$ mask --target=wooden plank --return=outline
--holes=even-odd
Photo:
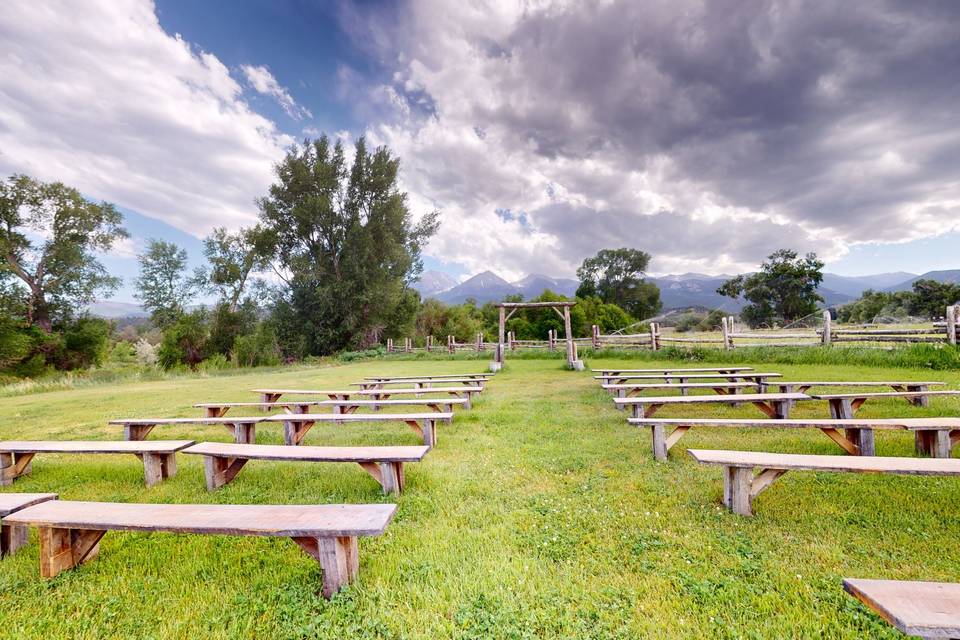
[[[679,404],[726,403],[732,402],[730,397],[714,395],[698,395],[696,396],[644,396],[629,398],[614,398],[613,400],[616,405],[658,404],[665,405]],[[784,401],[789,400],[798,401],[812,399],[808,395],[800,393],[780,393],[776,394],[738,394],[735,400],[739,402],[766,402],[778,400]]]
[[[845,578],[843,582],[844,589],[863,603],[904,634],[926,638],[951,638],[960,637],[960,584],[916,581],[878,580]]]
[[[751,372],[731,373],[687,373],[680,372],[676,373],[656,374],[622,374],[607,376],[597,376],[597,378],[607,377],[634,380],[649,380],[676,379],[680,378],[687,379],[716,379],[731,380],[742,379],[753,380],[782,377],[781,373],[770,373],[766,372],[758,373]]]
[[[720,450],[705,450],[689,449],[688,453],[702,464],[713,464],[744,468],[771,468],[787,470],[800,470],[834,472],[883,473],[910,475],[960,475],[960,460],[927,458],[881,457],[859,457],[789,454]]]
[[[670,425],[711,426],[791,428],[815,428],[828,427],[843,428],[859,426],[865,428],[898,430],[899,429],[936,429],[949,430],[960,429],[960,418],[855,418],[848,420],[826,419],[795,419],[777,420],[742,418],[658,418],[649,420],[630,418],[629,424],[643,425],[655,422]]]
[[[848,399],[852,400],[872,398],[901,397],[911,397],[954,396],[960,396],[960,391],[946,390],[928,390],[926,391],[916,390],[914,391],[865,392],[857,393],[812,394],[808,394],[813,398],[826,400],[839,399]]]
[[[410,446],[310,446],[290,447],[281,445],[233,444],[225,443],[203,442],[184,450],[183,454],[268,460],[324,462],[381,462],[385,461],[400,462],[419,462],[430,451],[429,447],[420,445]]]
[[[373,381],[396,380],[424,379],[439,380],[449,378],[480,378],[487,379],[491,378],[496,374],[486,372],[480,373],[443,374],[429,375],[390,376],[365,376],[363,379]]]
[[[686,368],[682,367],[660,368],[634,369],[592,369],[591,372],[599,374],[595,378],[604,377],[604,374],[614,377],[620,374],[647,373],[706,373],[710,372],[727,373],[733,373],[747,371],[753,371],[753,367],[735,366],[726,366],[724,367],[708,367]]]
[[[14,441],[0,441],[0,451],[16,453],[108,454],[175,453],[193,445],[193,440],[120,441]]]
[[[67,501],[54,500],[22,509],[5,519],[11,523],[31,526],[91,530],[107,530],[252,536],[292,537],[369,536],[382,534],[395,512],[395,504],[345,505],[235,505],[153,504]]]
[[[13,554],[28,543],[28,530],[27,526],[9,524],[1,519],[20,510],[46,501],[58,499],[58,495],[54,493],[0,493],[0,557]]]

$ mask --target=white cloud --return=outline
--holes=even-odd
[[[5,2],[0,20],[0,173],[23,172],[45,180],[61,180],[93,198],[109,200],[199,236],[216,226],[236,227],[253,221],[257,213],[254,199],[264,194],[272,180],[272,168],[293,140],[278,130],[274,123],[253,111],[243,99],[241,87],[214,55],[196,50],[188,43],[163,31],[149,0],[108,0],[32,2]]]
[[[288,90],[279,83],[266,66],[241,65],[241,69],[251,87],[259,93],[274,98],[288,116],[298,121],[304,118],[312,118],[313,116],[310,110],[298,104],[290,94]]]
[[[356,74],[341,69],[341,80],[359,112],[380,115],[367,136],[390,146],[402,160],[402,178],[415,210],[443,209],[441,229],[427,250],[439,260],[464,263],[473,272],[491,268],[511,277],[532,271],[571,275],[583,258],[603,247],[636,246],[654,253],[653,271],[737,271],[753,268],[773,250],[786,246],[834,260],[858,242],[895,242],[960,229],[960,185],[954,176],[960,137],[953,114],[960,84],[956,63],[956,29],[960,27],[960,9],[948,3],[921,13],[889,1],[857,6],[771,0],[728,5],[690,0],[663,2],[478,2],[467,7],[438,0],[410,0],[384,17],[351,8],[341,18],[359,42],[379,46],[378,59],[390,61],[392,93],[379,81],[362,87]],[[493,214],[497,208],[526,212],[529,229]]]

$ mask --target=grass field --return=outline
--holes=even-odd
[[[788,474],[759,497],[754,519],[736,517],[720,509],[721,470],[697,466],[684,453],[685,447],[743,449],[839,455],[840,449],[820,433],[805,431],[691,431],[663,464],[652,461],[648,433],[630,428],[589,373],[565,372],[557,360],[515,360],[492,380],[472,411],[460,411],[452,425],[439,427],[439,444],[422,463],[410,465],[396,520],[381,538],[360,539],[360,580],[329,602],[319,597],[320,568],[289,540],[107,533],[98,559],[48,582],[39,580],[36,541],[0,565],[0,636],[14,638],[786,638],[896,638],[898,634],[842,591],[841,577],[959,580],[960,479],[803,473]],[[0,439],[118,439],[121,431],[105,423],[112,418],[136,416],[197,416],[193,402],[253,399],[248,389],[259,386],[338,387],[372,374],[446,373],[481,370],[482,362],[369,361],[336,367],[107,385],[0,398]],[[231,485],[211,494],[205,490],[200,460],[180,455],[178,476],[149,490],[143,487],[141,464],[133,458],[37,456],[32,474],[4,491],[56,491],[64,499],[139,502],[220,503],[336,503],[389,502],[359,466],[252,462]],[[959,373],[906,369],[758,364],[792,379],[941,380],[958,389]],[[404,425],[316,426],[307,437],[307,444],[417,444],[416,436]],[[869,417],[960,415],[959,400],[934,398],[929,409],[910,406],[901,400],[869,401],[858,415]],[[229,441],[225,429],[159,427],[150,437]],[[913,456],[913,440],[906,434],[879,432],[877,454]],[[753,407],[661,410],[660,416],[761,416]],[[827,417],[825,403],[801,403],[794,415]],[[280,428],[262,427],[259,442],[280,443]],[[588,366],[627,366],[621,361],[590,360]]]

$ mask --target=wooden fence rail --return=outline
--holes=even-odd
[[[649,332],[633,334],[602,334],[598,326],[593,324],[590,338],[575,338],[572,342],[579,348],[612,349],[657,350],[666,345],[721,347],[727,350],[746,347],[825,346],[840,343],[856,343],[879,347],[886,344],[923,343],[944,343],[956,345],[960,334],[960,305],[954,305],[946,308],[945,318],[926,328],[846,328],[834,326],[829,311],[823,311],[823,327],[805,330],[765,331],[735,330],[735,320],[732,316],[722,318],[719,334],[685,337],[674,334],[664,334],[659,323],[651,323]],[[437,346],[432,336],[427,336],[422,347],[414,346],[412,338],[385,340],[388,353],[410,353],[415,351],[456,353],[460,351],[484,352],[496,350],[498,343],[485,341],[482,332],[471,342],[457,342],[454,336],[448,336],[445,349]],[[558,338],[557,331],[550,329],[546,340],[517,340],[513,331],[507,331],[505,346],[512,351],[535,349],[555,351],[563,347],[563,340]]]

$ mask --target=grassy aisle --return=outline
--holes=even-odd
[[[39,580],[36,541],[0,566],[0,626],[4,637],[35,638],[575,638],[700,637],[761,638],[802,637],[899,637],[841,591],[841,576],[958,581],[960,481],[955,479],[790,473],[759,498],[756,518],[738,518],[720,510],[720,469],[699,467],[682,452],[685,447],[735,448],[839,455],[839,449],[822,434],[805,431],[691,431],[665,464],[652,461],[647,433],[631,429],[589,373],[563,372],[558,361],[514,360],[490,384],[471,412],[459,412],[452,426],[440,426],[438,447],[420,464],[410,465],[397,519],[382,538],[360,540],[360,581],[329,603],[318,597],[319,569],[290,540],[111,533],[104,538],[99,559],[46,583]],[[338,387],[373,373],[435,373],[480,370],[481,362],[366,362],[343,367],[114,385],[0,399],[0,439],[119,439],[120,429],[106,425],[107,419],[130,416],[196,416],[192,402],[253,399],[246,390],[258,386]],[[377,484],[356,466],[253,462],[232,484],[211,495],[204,489],[201,461],[181,455],[179,476],[152,489],[142,487],[142,467],[134,458],[38,456],[33,474],[5,491],[56,491],[65,499],[157,502],[272,503],[386,502]],[[896,369],[761,365],[795,379],[930,379],[958,388],[960,374]],[[417,438],[404,425],[316,426],[307,437],[308,444],[417,444]],[[958,399],[934,399],[927,410],[897,400],[869,401],[861,411],[862,416],[960,415]],[[228,441],[226,430],[159,427],[151,437]],[[879,455],[913,455],[912,441],[907,434],[877,434]],[[752,407],[695,410],[696,415],[760,416]],[[827,416],[824,403],[808,403],[796,409],[796,416]],[[280,428],[261,427],[259,442],[280,443]],[[621,360],[589,362],[593,366],[628,366]]]

